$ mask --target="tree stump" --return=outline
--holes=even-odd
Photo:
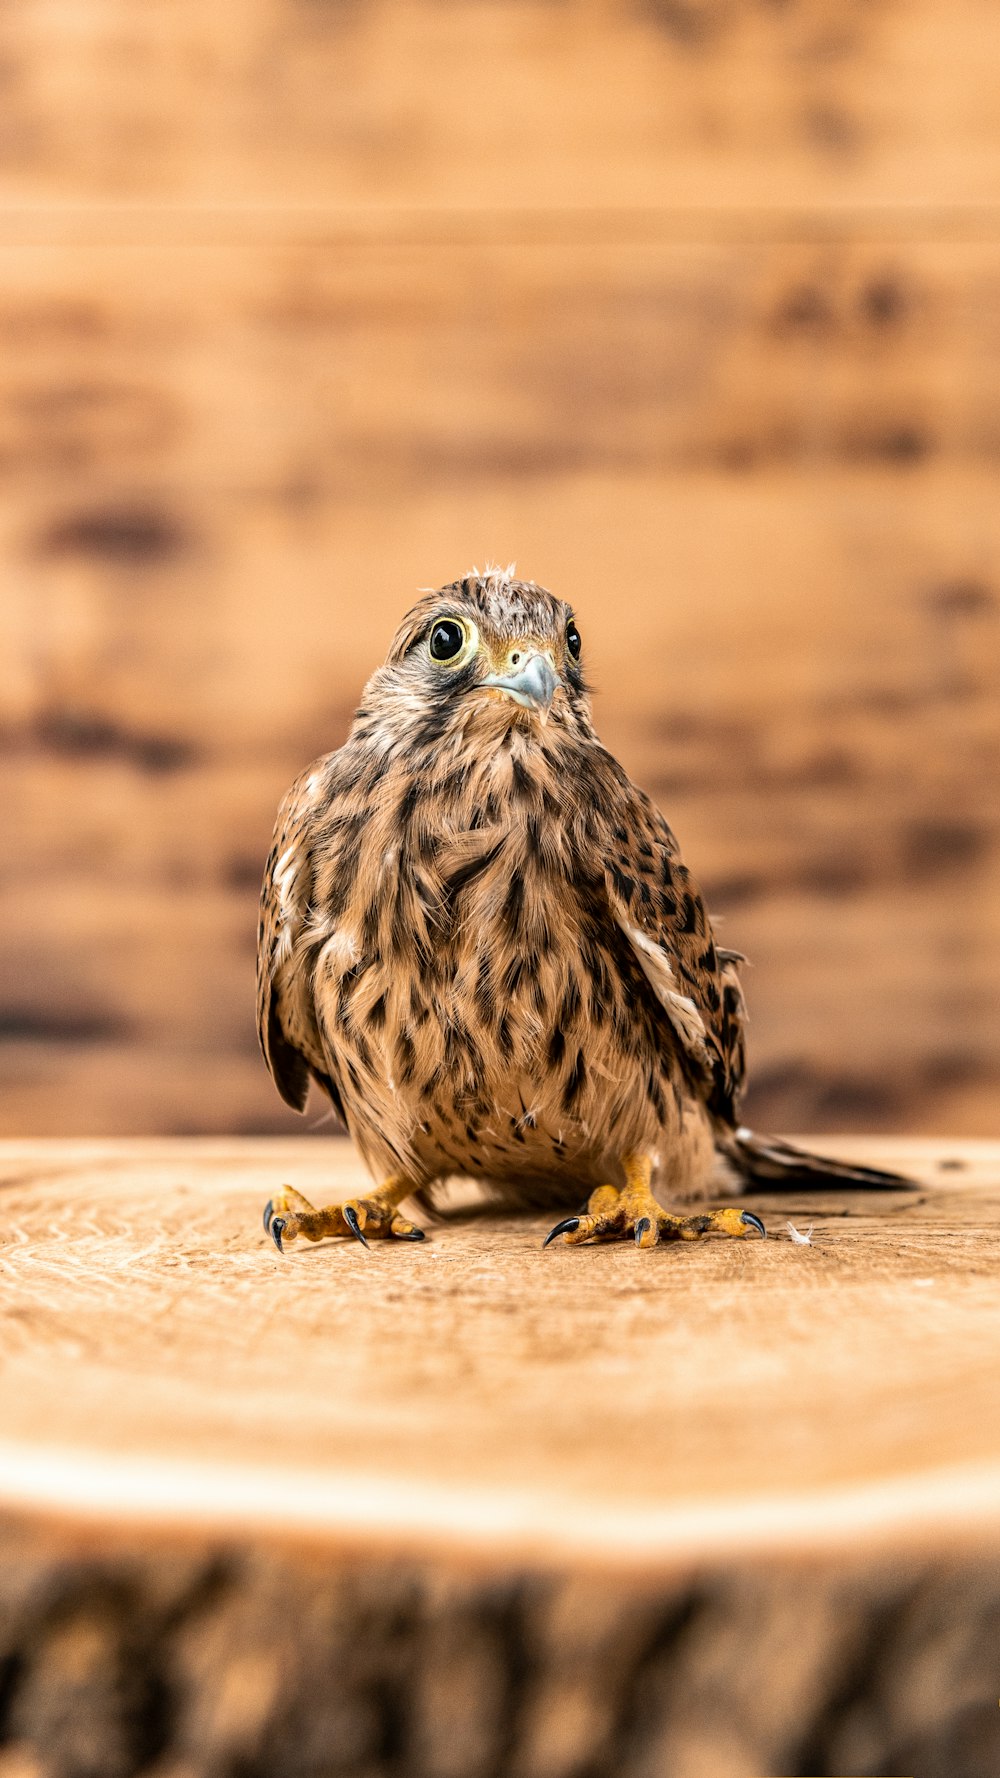
[[[318,1202],[356,1190],[361,1172],[345,1143],[275,1141],[9,1142],[0,1147],[0,1778],[326,1778],[480,1778],[738,1778],[845,1773],[981,1778],[1000,1770],[1000,1309],[996,1285],[1000,1144],[832,1140],[821,1146],[914,1172],[917,1192],[754,1195],[772,1238],[663,1248],[540,1249],[549,1220],[473,1214],[434,1225],[422,1246],[329,1243],[279,1256],[259,1225],[264,1200],[286,1179]]]

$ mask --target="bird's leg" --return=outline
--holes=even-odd
[[[672,1215],[661,1207],[651,1189],[652,1158],[640,1153],[624,1157],[625,1184],[620,1190],[610,1185],[599,1186],[591,1195],[585,1213],[559,1222],[546,1239],[545,1245],[561,1234],[568,1245],[593,1240],[601,1241],[631,1239],[641,1248],[653,1247],[662,1239],[696,1240],[712,1232],[741,1237],[746,1236],[752,1228],[764,1236],[764,1225],[753,1213],[732,1207],[685,1216]]]
[[[279,1251],[300,1235],[313,1243],[331,1236],[352,1235],[367,1246],[369,1238],[390,1238],[414,1241],[424,1239],[424,1231],[399,1215],[397,1205],[414,1190],[414,1182],[402,1175],[394,1175],[369,1195],[316,1209],[299,1192],[285,1185],[265,1208],[263,1219],[265,1231],[270,1233]]]

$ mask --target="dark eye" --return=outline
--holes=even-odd
[[[431,633],[429,643],[430,654],[435,660],[442,661],[452,660],[462,649],[466,639],[464,626],[455,620],[442,620],[435,625]]]
[[[569,653],[574,660],[579,660],[582,646],[581,637],[574,621],[570,620],[566,632],[566,642]]]

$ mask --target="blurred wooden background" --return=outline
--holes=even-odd
[[[258,1131],[307,1128],[281,1107],[255,1051],[252,987],[256,891],[277,799],[298,767],[343,738],[354,701],[414,591],[495,557],[576,601],[605,739],[661,801],[732,942],[751,953],[752,1118],[782,1128],[995,1131],[998,1086],[1000,690],[1000,8],[983,0],[261,0],[143,6],[132,0],[24,0],[0,14],[0,800],[5,833],[0,863],[0,1130],[12,1133]]]

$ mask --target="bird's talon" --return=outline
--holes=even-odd
[[[657,1244],[659,1233],[658,1228],[649,1217],[642,1217],[636,1223],[634,1229],[634,1238],[636,1246],[641,1248],[650,1247]]]
[[[676,1217],[664,1213],[661,1224],[661,1234],[685,1241],[694,1241],[711,1234],[719,1234],[729,1237],[744,1237],[752,1230],[766,1238],[766,1229],[760,1218],[753,1212],[729,1206],[718,1210],[694,1214],[686,1217]]]
[[[389,1225],[388,1234],[392,1239],[410,1241],[421,1241],[425,1239],[425,1231],[397,1214],[392,1217]]]
[[[357,1239],[368,1249],[369,1244],[362,1230],[355,1208],[351,1205],[344,1205],[342,1211],[343,1217],[348,1227]]]
[[[351,1235],[367,1247],[374,1237],[419,1241],[425,1238],[424,1231],[416,1227],[396,1209],[400,1199],[406,1194],[409,1182],[392,1178],[371,1195],[316,1208],[304,1196],[289,1185],[282,1186],[268,1202],[263,1211],[264,1228],[272,1236],[279,1251],[284,1252],[290,1242],[300,1237],[311,1243],[321,1242],[329,1237],[344,1238]]]
[[[553,1227],[543,1243],[543,1249],[560,1235],[575,1232],[578,1228],[582,1219],[578,1216],[573,1216],[563,1220]]]

